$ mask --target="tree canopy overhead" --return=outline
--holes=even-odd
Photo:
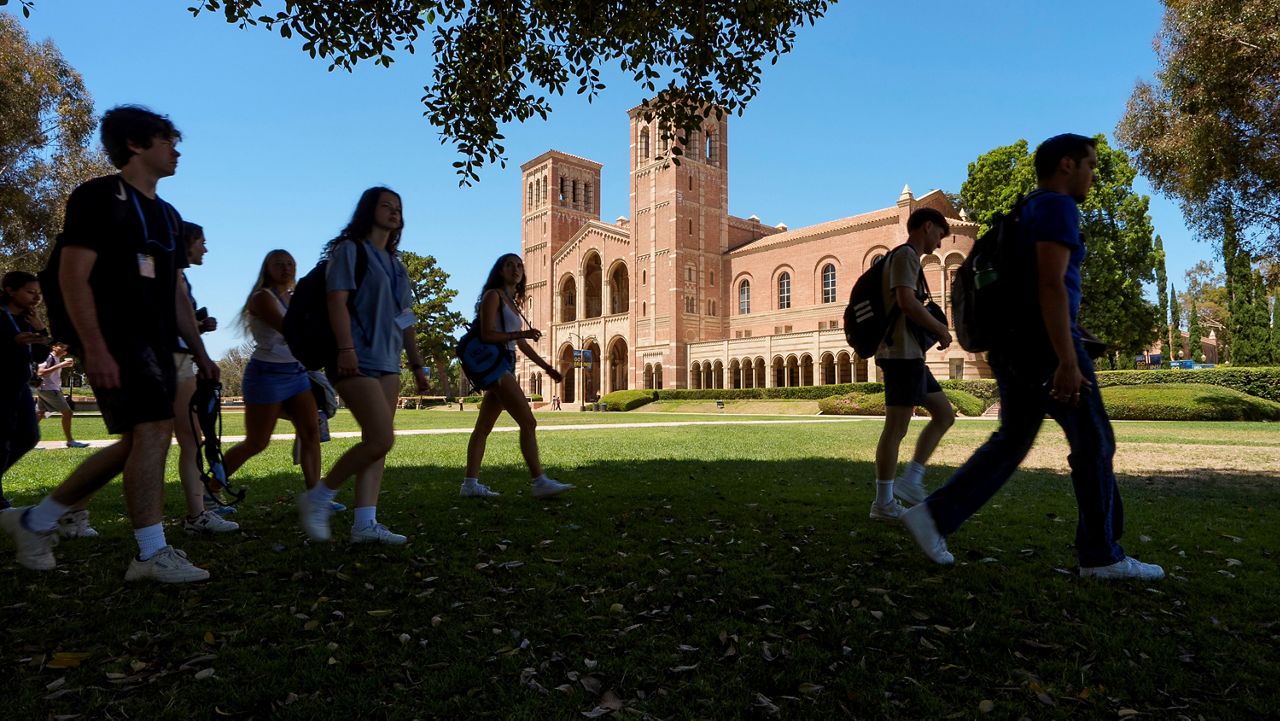
[[[505,165],[502,124],[548,116],[552,109],[549,96],[575,91],[590,100],[605,89],[600,70],[615,63],[656,100],[647,107],[660,128],[680,142],[710,113],[740,113],[758,92],[763,62],[774,62],[793,47],[796,29],[822,17],[833,0],[669,0],[661,3],[528,0],[207,0],[190,8],[192,13],[221,12],[228,22],[241,28],[260,26],[285,38],[301,37],[303,51],[329,62],[329,69],[350,70],[363,61],[389,66],[400,52],[415,53],[426,34],[435,65],[421,99],[429,122],[440,130],[442,143],[452,143],[463,158],[454,163],[464,185],[479,179],[477,170],[489,162]]]
[[[1232,213],[1247,246],[1280,252],[1280,79],[1280,0],[1164,0],[1167,9],[1155,45],[1161,67],[1154,83],[1138,82],[1117,130],[1117,138],[1134,153],[1135,164],[1161,193],[1177,198],[1188,221],[1202,237],[1216,241],[1222,237],[1225,214]]]
[[[33,43],[14,16],[0,13],[0,259],[6,269],[35,269],[43,266],[45,252],[53,236],[60,230],[66,197],[76,185],[93,176],[112,172],[104,156],[93,147],[93,133],[96,127],[93,102],[80,77],[51,42]]]

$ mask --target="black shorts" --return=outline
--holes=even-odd
[[[120,371],[120,387],[112,389],[92,388],[107,429],[112,434],[123,434],[144,423],[173,419],[173,405],[176,392],[176,375],[172,346],[136,345],[128,352],[111,351]]]
[[[918,406],[924,403],[927,395],[943,391],[933,376],[924,359],[877,359],[876,364],[882,369],[886,406]]]

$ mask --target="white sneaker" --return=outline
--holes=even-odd
[[[390,545],[404,545],[407,541],[407,537],[393,532],[386,526],[380,523],[372,523],[360,529],[353,527],[351,531],[351,540],[352,544],[375,542]]]
[[[31,507],[13,507],[0,512],[0,527],[12,537],[17,548],[16,559],[19,564],[31,570],[47,571],[56,568],[56,562],[52,550],[58,541],[58,534],[54,531],[36,533],[29,530],[22,524],[22,518]]]
[[[893,492],[896,497],[913,505],[917,505],[923,502],[927,498],[928,493],[920,479],[909,479],[905,477],[894,481]]]
[[[906,510],[896,498],[885,504],[881,504],[873,501],[870,510],[869,517],[871,520],[894,521],[898,520]]]
[[[539,499],[544,498],[548,498],[559,494],[574,488],[573,484],[567,484],[548,478],[544,478],[539,480],[534,481],[532,485],[532,496]]]
[[[210,510],[205,510],[193,519],[188,517],[184,522],[184,530],[189,534],[201,534],[210,535],[234,532],[239,530],[239,524],[228,520]]]
[[[162,583],[186,583],[206,580],[211,576],[207,571],[193,565],[184,552],[171,546],[165,546],[149,559],[145,561],[139,560],[135,555],[125,575],[125,581],[152,580]]]
[[[1099,567],[1081,567],[1079,572],[1081,577],[1089,577],[1107,580],[1158,580],[1164,578],[1165,574],[1161,566],[1155,564],[1143,563],[1134,558],[1126,556],[1125,558],[1113,564]]]
[[[910,532],[919,546],[930,559],[939,564],[950,565],[954,563],[954,556],[948,551],[945,540],[939,532],[926,504],[919,504],[905,511],[901,515],[902,522]]]
[[[467,498],[475,497],[484,498],[496,497],[501,496],[499,492],[494,491],[487,486],[478,482],[462,482],[459,493],[460,497]]]
[[[86,508],[78,511],[68,511],[61,516],[58,521],[57,533],[60,538],[65,539],[98,537],[100,533],[89,524],[89,512]]]
[[[297,498],[297,505],[300,521],[303,529],[311,540],[322,542],[329,541],[331,537],[330,518],[332,507],[329,503],[318,503],[314,502],[309,492],[302,492]]]

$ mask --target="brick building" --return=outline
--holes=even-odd
[[[875,363],[855,356],[839,327],[848,295],[858,276],[880,255],[906,240],[906,219],[915,208],[933,206],[949,218],[953,233],[936,253],[921,259],[933,297],[947,308],[951,276],[973,244],[978,227],[956,211],[940,190],[916,198],[906,186],[892,206],[802,228],[763,225],[757,217],[741,218],[729,214],[728,120],[711,118],[691,137],[679,166],[664,160],[668,150],[637,107],[629,111],[631,154],[629,181],[630,216],[608,223],[600,220],[600,163],[552,150],[523,164],[522,247],[527,277],[527,317],[544,335],[536,345],[538,352],[567,373],[562,387],[552,388],[539,368],[521,357],[516,372],[523,389],[546,396],[556,393],[568,404],[625,388],[735,388],[816,385],[877,379]],[[954,346],[945,351],[930,350],[928,361],[938,379],[990,377],[984,359]],[[589,349],[595,362],[590,368],[572,369],[573,350]]]

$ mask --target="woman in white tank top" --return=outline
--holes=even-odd
[[[284,317],[295,281],[297,263],[286,250],[272,250],[265,257],[258,276],[240,316],[241,323],[254,340],[254,349],[242,379],[242,393],[244,398],[246,439],[225,453],[224,458],[227,474],[233,473],[250,458],[266,449],[281,412],[287,412],[295,428],[304,480],[307,488],[314,487],[320,476],[320,436],[317,406],[306,369],[293,357],[281,332]]]
[[[559,383],[562,379],[560,372],[536,353],[526,340],[538,340],[542,333],[534,328],[525,329],[518,304],[525,299],[526,282],[523,263],[519,255],[508,254],[500,257],[490,271],[477,306],[476,322],[479,326],[480,340],[486,343],[505,344],[509,354],[507,371],[485,391],[475,427],[469,441],[465,477],[459,492],[462,497],[492,497],[500,494],[479,482],[478,477],[488,437],[499,415],[506,410],[519,425],[520,448],[532,477],[531,493],[536,498],[545,498],[570,490],[573,486],[547,477],[541,464],[535,431],[536,422],[527,399],[513,374],[517,347],[531,360],[543,368],[554,382]]]

